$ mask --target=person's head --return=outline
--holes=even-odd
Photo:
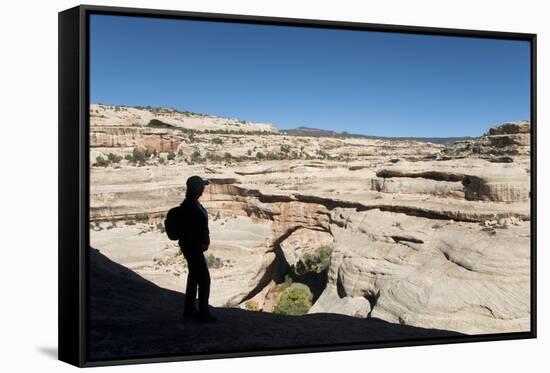
[[[186,194],[187,197],[199,198],[202,194],[205,188],[205,186],[209,184],[209,181],[202,178],[199,176],[195,175],[188,178],[186,184],[187,187]]]

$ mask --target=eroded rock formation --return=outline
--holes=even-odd
[[[516,121],[493,127],[478,139],[461,141],[457,142],[451,146],[444,148],[442,154],[453,157],[468,157],[477,156],[482,157],[505,156],[524,156],[530,154],[530,122],[526,121]]]
[[[248,135],[195,133],[192,141],[184,135],[177,148],[186,150],[170,160],[163,153],[173,148],[157,144],[160,154],[153,156],[141,165],[124,160],[104,167],[93,166],[91,172],[91,196],[92,244],[112,259],[127,266],[151,281],[170,289],[184,289],[186,272],[169,259],[177,256],[177,246],[166,238],[158,225],[167,210],[180,202],[184,195],[186,178],[196,173],[212,180],[202,199],[211,219],[212,245],[209,252],[225,264],[213,270],[212,303],[219,306],[228,305],[268,312],[273,311],[285,280],[308,284],[314,296],[310,313],[338,313],[362,318],[375,317],[402,324],[472,333],[486,333],[525,330],[529,329],[530,229],[530,177],[528,123],[512,123],[489,130],[483,138],[447,146],[415,142],[346,138],[311,138],[252,132]],[[171,127],[131,131],[136,146],[149,131],[172,136]],[[321,247],[330,248],[326,268],[318,251]],[[128,152],[131,141],[118,146],[115,140],[113,152]],[[496,156],[512,158],[512,163],[494,162]],[[105,154],[107,148],[97,147],[93,151]],[[189,158],[198,149],[202,158]],[[108,120],[100,125],[107,129]]]

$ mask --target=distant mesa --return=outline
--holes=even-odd
[[[338,132],[330,130],[301,126],[293,129],[284,129],[280,130],[281,133],[289,135],[300,136],[323,137],[348,138],[360,138],[377,140],[400,141],[409,141],[428,142],[436,144],[449,144],[458,141],[470,139],[474,137],[396,137],[378,136],[358,134],[346,132],[347,131]]]
[[[314,136],[319,137],[317,136],[334,137],[342,137],[348,135],[345,131],[340,133],[335,131],[329,130],[324,130],[324,129],[301,126],[293,129],[284,129],[280,132],[291,135]]]

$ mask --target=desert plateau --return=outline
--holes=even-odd
[[[177,242],[168,240],[162,224],[167,211],[181,202],[185,195],[185,180],[192,175],[201,175],[211,181],[200,201],[208,211],[212,245],[207,252],[212,281],[210,302],[214,307],[235,313],[243,311],[285,315],[303,315],[305,321],[324,313],[334,317],[369,318],[406,327],[436,329],[465,334],[489,334],[530,330],[530,255],[531,249],[530,122],[488,123],[483,136],[459,139],[395,139],[309,129],[282,130],[273,125],[163,108],[117,106],[93,103],[90,107],[90,250],[127,269],[166,291],[184,292],[187,272]]]

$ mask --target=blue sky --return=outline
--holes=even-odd
[[[530,107],[530,51],[528,42],[516,41],[322,29],[99,15],[92,15],[90,27],[90,97],[92,103],[168,107],[253,121],[273,123],[280,129],[304,126],[380,136],[478,136],[494,125],[510,120],[529,119]]]

